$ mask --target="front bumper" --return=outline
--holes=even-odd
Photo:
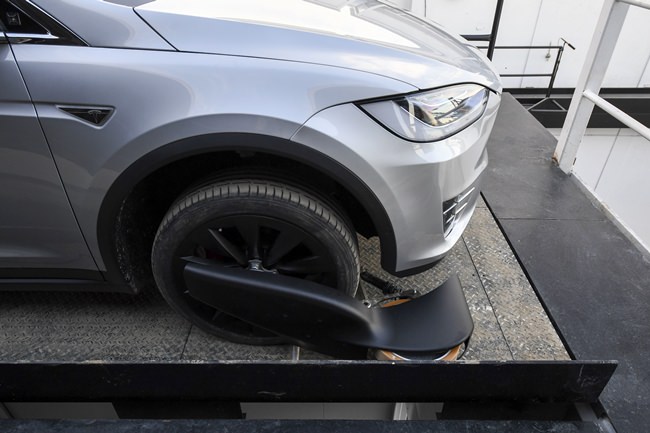
[[[387,130],[353,104],[340,105],[321,111],[310,119],[291,139],[319,151],[340,163],[357,176],[379,199],[389,218],[394,238],[389,242],[380,235],[382,246],[382,267],[395,275],[406,275],[425,269],[443,257],[458,240],[471,218],[478,196],[480,177],[487,165],[486,144],[495,120],[501,96],[491,92],[484,115],[476,122],[460,132],[444,140],[428,143],[417,143],[403,140]],[[472,188],[476,188],[464,200],[465,208],[454,218],[453,225],[446,231],[443,204],[464,194]],[[393,251],[386,251],[384,245],[392,245]]]

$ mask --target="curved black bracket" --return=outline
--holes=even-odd
[[[417,356],[432,353],[442,353],[469,340],[473,329],[473,324],[458,277],[454,276],[427,294],[408,302],[388,308],[369,308],[362,302],[331,288],[308,281],[270,273],[228,268],[213,265],[192,262],[185,265],[184,276],[189,294],[196,299],[247,322],[285,337],[291,342],[306,348],[346,359],[367,359],[368,349],[383,349]]]

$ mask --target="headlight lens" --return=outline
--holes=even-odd
[[[396,99],[369,103],[360,106],[380,123],[401,137],[412,141],[425,142],[441,140],[455,134],[479,119],[485,110],[488,99],[488,89],[477,84],[462,84],[433,90],[401,97]]]

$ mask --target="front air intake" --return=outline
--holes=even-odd
[[[469,199],[474,191],[476,190],[476,187],[471,187],[459,195],[443,202],[443,226],[445,237],[452,231],[456,221],[460,218],[463,212],[469,203]]]

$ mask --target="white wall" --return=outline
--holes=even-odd
[[[650,157],[650,142],[630,129],[605,129],[589,128],[580,145],[573,172],[579,179],[637,239],[650,252],[650,227],[648,216],[650,212],[650,172],[647,168]],[[550,129],[558,139],[561,129]]]
[[[565,51],[555,87],[574,87],[594,30],[604,0],[505,0],[503,12],[496,45],[557,45],[563,37],[576,47],[575,52],[569,49]],[[631,8],[604,83],[604,87],[650,87],[650,11],[639,8]],[[459,34],[485,34],[490,33],[496,0],[392,0],[397,4],[401,3],[415,11]],[[548,50],[519,50],[515,51],[497,50],[493,59],[501,73],[551,73],[556,51],[551,51],[551,56],[547,59]],[[548,78],[505,78],[504,87],[536,87],[545,88],[548,84]]]

